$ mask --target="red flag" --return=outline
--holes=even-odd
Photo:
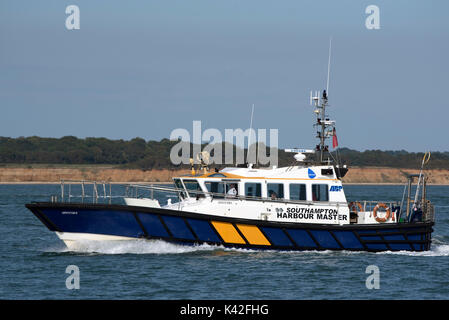
[[[333,132],[333,148],[336,149],[334,148],[338,147],[338,141],[336,133],[336,129],[334,127]]]

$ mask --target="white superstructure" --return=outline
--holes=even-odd
[[[336,175],[334,166],[295,166],[290,167],[263,169],[237,168],[226,168],[218,172],[173,178],[179,194],[180,201],[161,206],[157,200],[151,199],[145,199],[125,198],[127,205],[155,207],[218,216],[269,221],[321,224],[337,224],[341,225],[351,223],[350,212],[341,181]],[[361,211],[351,222],[378,223],[372,216],[372,212],[365,212]],[[236,196],[228,194],[230,188],[234,188],[238,191]],[[392,214],[386,222],[393,222],[395,218]],[[379,217],[386,213],[379,213]]]

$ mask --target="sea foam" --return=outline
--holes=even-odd
[[[202,251],[211,251],[219,249],[221,247],[202,244],[204,245],[193,245],[191,246],[175,244],[160,240],[132,240],[106,241],[85,240],[73,242],[69,247],[64,246],[63,248],[49,250],[54,252],[73,253],[102,254],[109,254],[113,255],[120,254],[178,254]]]

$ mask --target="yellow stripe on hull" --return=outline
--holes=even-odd
[[[262,233],[257,226],[247,225],[241,224],[237,224],[237,226],[249,243],[253,245],[271,245],[270,243]]]
[[[228,243],[242,244],[246,243],[244,239],[242,238],[234,227],[231,223],[223,222],[211,221],[212,224],[220,235],[223,240],[224,241]]]

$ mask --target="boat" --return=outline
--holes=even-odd
[[[327,117],[328,96],[325,90],[310,97],[317,117],[315,125],[319,144],[313,149],[285,149],[294,153],[295,164],[287,167],[257,167],[253,164],[212,170],[207,162],[208,154],[203,152],[197,156],[201,163],[196,168],[193,160],[191,173],[173,178],[173,186],[129,184],[123,186],[124,194],[114,195],[110,184],[88,181],[61,181],[61,195],[52,195],[49,202],[33,202],[25,205],[49,230],[53,232],[70,248],[83,241],[111,241],[137,239],[151,240],[156,239],[183,245],[200,245],[205,244],[224,247],[261,250],[320,250],[377,251],[430,251],[434,220],[434,206],[426,197],[427,177],[423,169],[431,154],[425,154],[419,174],[408,175],[401,201],[364,200],[348,202],[345,195],[342,179],[350,168],[341,164],[329,151],[326,140],[335,137],[335,122]],[[161,203],[162,194],[168,194],[167,203]],[[74,195],[75,185],[79,185],[81,194]],[[85,191],[91,185],[91,194]]]

